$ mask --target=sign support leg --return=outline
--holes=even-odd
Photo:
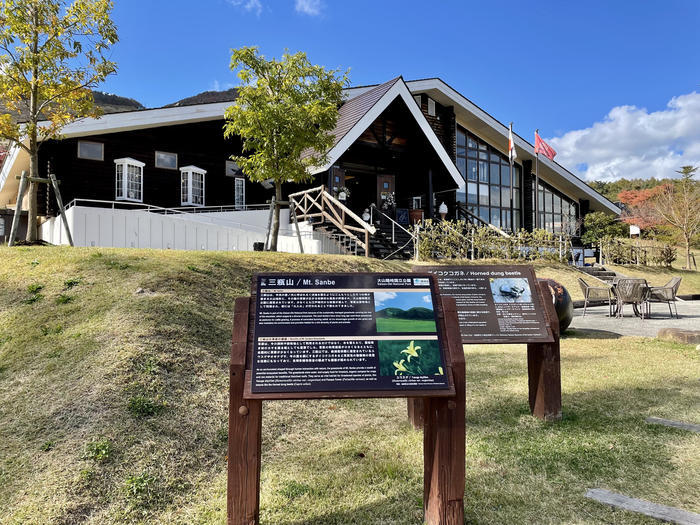
[[[407,398],[407,406],[408,418],[411,423],[415,429],[419,429],[423,428],[424,424],[424,398]]]
[[[465,415],[466,403],[465,364],[454,298],[443,297],[442,301],[447,337],[447,341],[451,362],[450,366],[456,394],[455,398],[423,398],[424,433],[424,517],[426,525],[462,525],[464,521],[465,453]]]
[[[538,287],[542,303],[554,337],[554,343],[528,343],[527,353],[529,394],[529,403],[532,416],[549,421],[559,421],[562,415],[560,356],[559,323],[547,283],[541,282]]]
[[[233,342],[231,351],[229,405],[228,464],[227,508],[227,525],[254,525],[258,523],[259,515],[259,497],[261,453],[262,400],[244,400],[245,366],[248,331],[250,298],[237,298],[235,304]]]

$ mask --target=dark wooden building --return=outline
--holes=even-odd
[[[350,192],[345,204],[359,216],[373,204],[380,209],[389,197],[398,209],[422,210],[423,217],[436,217],[443,202],[450,218],[456,218],[460,209],[501,229],[532,229],[537,223],[535,208],[539,209],[539,223],[549,231],[575,233],[575,224],[588,210],[619,214],[618,208],[557,163],[540,157],[539,186],[536,191],[533,170],[534,146],[517,135],[515,141],[518,158],[513,170],[513,206],[510,201],[511,173],[506,154],[508,128],[438,78],[405,82],[400,76],[383,84],[347,89],[347,101],[340,107],[334,145],[328,152],[328,163],[311,169],[316,179],[306,185],[285,185],[285,194],[323,184],[336,196],[342,187]],[[229,158],[241,152],[240,140],[223,138],[224,111],[231,101],[124,112],[80,121],[65,127],[63,139],[42,144],[39,169],[44,176],[50,169],[60,181],[63,200],[67,205],[76,199],[107,207],[119,202],[125,206],[148,205],[164,208],[239,209],[265,203],[273,193],[271,185],[250,182]],[[26,154],[17,147],[9,152],[0,172],[0,208],[12,208],[17,194],[16,176],[29,167]],[[56,215],[54,202],[44,187],[40,196],[40,209],[45,216]]]

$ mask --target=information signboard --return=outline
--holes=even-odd
[[[452,388],[446,371],[443,335],[438,328],[434,279],[428,274],[371,274],[263,274],[256,276],[256,308],[250,391],[254,394],[281,392],[397,391],[444,390]]]
[[[488,343],[553,342],[554,338],[546,323],[544,311],[538,292],[536,277],[532,267],[524,265],[500,265],[478,266],[414,266],[414,271],[431,273],[437,277],[440,294],[455,298],[463,343]]]

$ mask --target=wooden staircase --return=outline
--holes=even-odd
[[[371,250],[370,237],[375,234],[376,228],[366,222],[346,206],[329,193],[324,186],[314,188],[289,195],[290,205],[290,212],[295,214],[297,221],[308,221],[312,223],[316,231],[320,229],[332,238],[339,239],[341,248],[354,251],[358,255],[370,256]]]
[[[372,216],[380,220],[375,225],[369,224],[329,193],[323,185],[319,187],[289,195],[290,213],[295,213],[297,221],[309,221],[313,226],[314,230],[330,238],[345,254],[370,256],[383,259],[410,259],[414,257],[414,244],[413,233],[373,206]]]
[[[620,274],[615,273],[617,272],[607,270],[604,266],[598,265],[593,266],[575,267],[579,270],[589,275],[605,282],[612,283],[615,277],[625,277]]]

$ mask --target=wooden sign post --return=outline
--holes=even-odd
[[[235,303],[233,338],[231,351],[228,450],[227,525],[255,525],[259,521],[262,414],[263,400],[405,397],[421,400],[424,423],[424,520],[428,525],[462,525],[464,518],[463,504],[465,475],[465,382],[464,357],[457,319],[457,311],[454,299],[433,294],[433,305],[435,309],[434,339],[442,342],[441,355],[445,367],[440,377],[421,376],[390,378],[379,373],[375,379],[378,390],[365,390],[360,387],[343,390],[326,389],[316,390],[305,387],[285,389],[274,387],[268,389],[259,387],[284,368],[284,364],[275,364],[273,369],[265,369],[263,365],[280,352],[276,350],[265,353],[267,339],[254,332],[262,329],[259,296],[262,292],[278,291],[256,287],[251,297],[238,298]],[[289,360],[290,371],[283,384],[292,384],[292,378],[299,377],[304,365]],[[282,291],[294,295],[292,302],[300,303],[304,290],[290,289]],[[293,347],[297,337],[273,337],[275,345],[282,340]],[[390,330],[377,325],[374,339],[388,341],[388,336],[376,333]],[[434,292],[433,276],[417,277],[418,281],[429,283]],[[312,368],[325,373],[334,367],[330,364],[326,367]],[[423,336],[422,345],[428,345],[431,336]],[[306,349],[316,338],[303,342]],[[350,318],[356,319],[360,310],[356,309]],[[259,368],[257,377],[252,367],[255,363]],[[274,299],[265,304],[273,304],[280,299]],[[442,386],[431,387],[433,381]],[[294,333],[295,328],[289,327],[289,333]],[[373,307],[371,314],[378,317]],[[396,334],[390,337],[404,339]],[[258,284],[264,281],[258,276]],[[321,292],[331,294],[330,289]]]
[[[560,420],[562,416],[559,321],[552,300],[549,288],[546,282],[538,282],[538,289],[548,325],[554,340],[550,342],[530,342],[527,346],[528,379],[529,389],[529,402],[531,413],[538,418],[550,421]]]
[[[548,285],[538,281],[531,266],[519,265],[471,266],[414,266],[412,271],[436,274],[442,296],[449,296],[455,298],[462,344],[527,343],[529,402],[530,410],[533,416],[549,421],[560,421],[562,412],[561,393],[559,325]],[[420,428],[423,423],[422,400],[417,399],[408,401],[408,416],[415,427]]]

